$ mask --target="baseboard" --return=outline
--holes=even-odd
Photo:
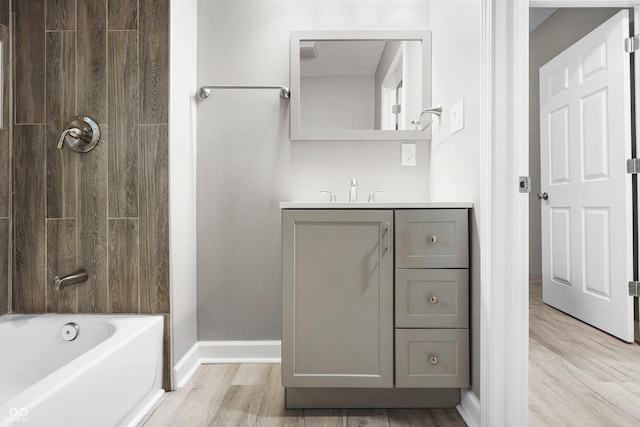
[[[175,381],[176,389],[182,388],[191,377],[200,365],[199,356],[199,344],[197,341],[191,348],[180,360],[173,368]]]
[[[467,425],[470,427],[480,427],[480,402],[477,396],[469,389],[461,389],[461,403],[457,407],[458,411]]]
[[[281,359],[281,341],[205,341],[199,343],[199,358],[201,364],[210,363],[280,363]]]
[[[182,388],[201,364],[230,363],[280,363],[281,359],[281,341],[198,341],[174,367],[174,373],[176,380],[177,388]]]

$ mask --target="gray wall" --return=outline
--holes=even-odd
[[[198,105],[198,211],[198,340],[260,340],[280,338],[281,284],[280,201],[319,201],[327,198],[318,191],[326,189],[335,191],[339,201],[347,200],[350,180],[358,177],[360,198],[365,199],[370,190],[384,190],[378,200],[423,200],[429,197],[428,143],[417,143],[417,167],[400,167],[401,142],[377,141],[291,141],[289,137],[289,103],[279,97],[277,91],[226,90],[214,92]],[[289,31],[312,30],[428,30],[428,2],[420,0],[345,0],[328,2],[324,0],[274,0],[269,2],[245,0],[218,2],[200,0],[198,4],[198,84],[289,84]]]
[[[530,41],[529,72],[530,76],[529,95],[529,130],[530,134],[529,143],[529,161],[530,175],[532,179],[532,190],[530,194],[529,214],[530,228],[529,233],[530,246],[529,267],[530,275],[541,276],[541,222],[540,203],[535,196],[540,190],[540,128],[539,105],[539,69],[549,61],[620,10],[615,8],[565,8],[557,11],[530,33]]]

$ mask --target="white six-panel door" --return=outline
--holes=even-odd
[[[631,178],[626,172],[626,159],[631,157],[630,59],[624,48],[624,40],[629,34],[628,12],[623,10],[545,65],[540,70],[541,170],[541,191],[548,194],[548,200],[542,200],[542,246],[543,302],[628,342],[633,341],[633,321],[632,298],[627,295],[627,282],[632,279],[632,199]]]

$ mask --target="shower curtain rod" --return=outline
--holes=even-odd
[[[212,86],[204,86],[200,87],[199,93],[201,98],[208,98],[210,94],[210,89],[280,89],[280,97],[284,99],[290,99],[290,89],[284,86],[272,85],[214,85]]]

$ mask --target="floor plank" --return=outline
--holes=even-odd
[[[427,426],[434,427],[465,426],[456,409],[325,409],[285,410],[284,405],[284,390],[281,384],[281,369],[279,364],[259,364],[219,365],[202,365],[187,384],[181,389],[166,394],[138,425],[146,427],[191,426],[218,426],[222,427],[245,426],[270,427],[375,427]]]
[[[547,305],[542,302],[542,286],[540,278],[531,278],[530,285],[529,397],[530,426],[601,426],[605,425],[628,426],[640,425],[640,345],[626,343]]]

